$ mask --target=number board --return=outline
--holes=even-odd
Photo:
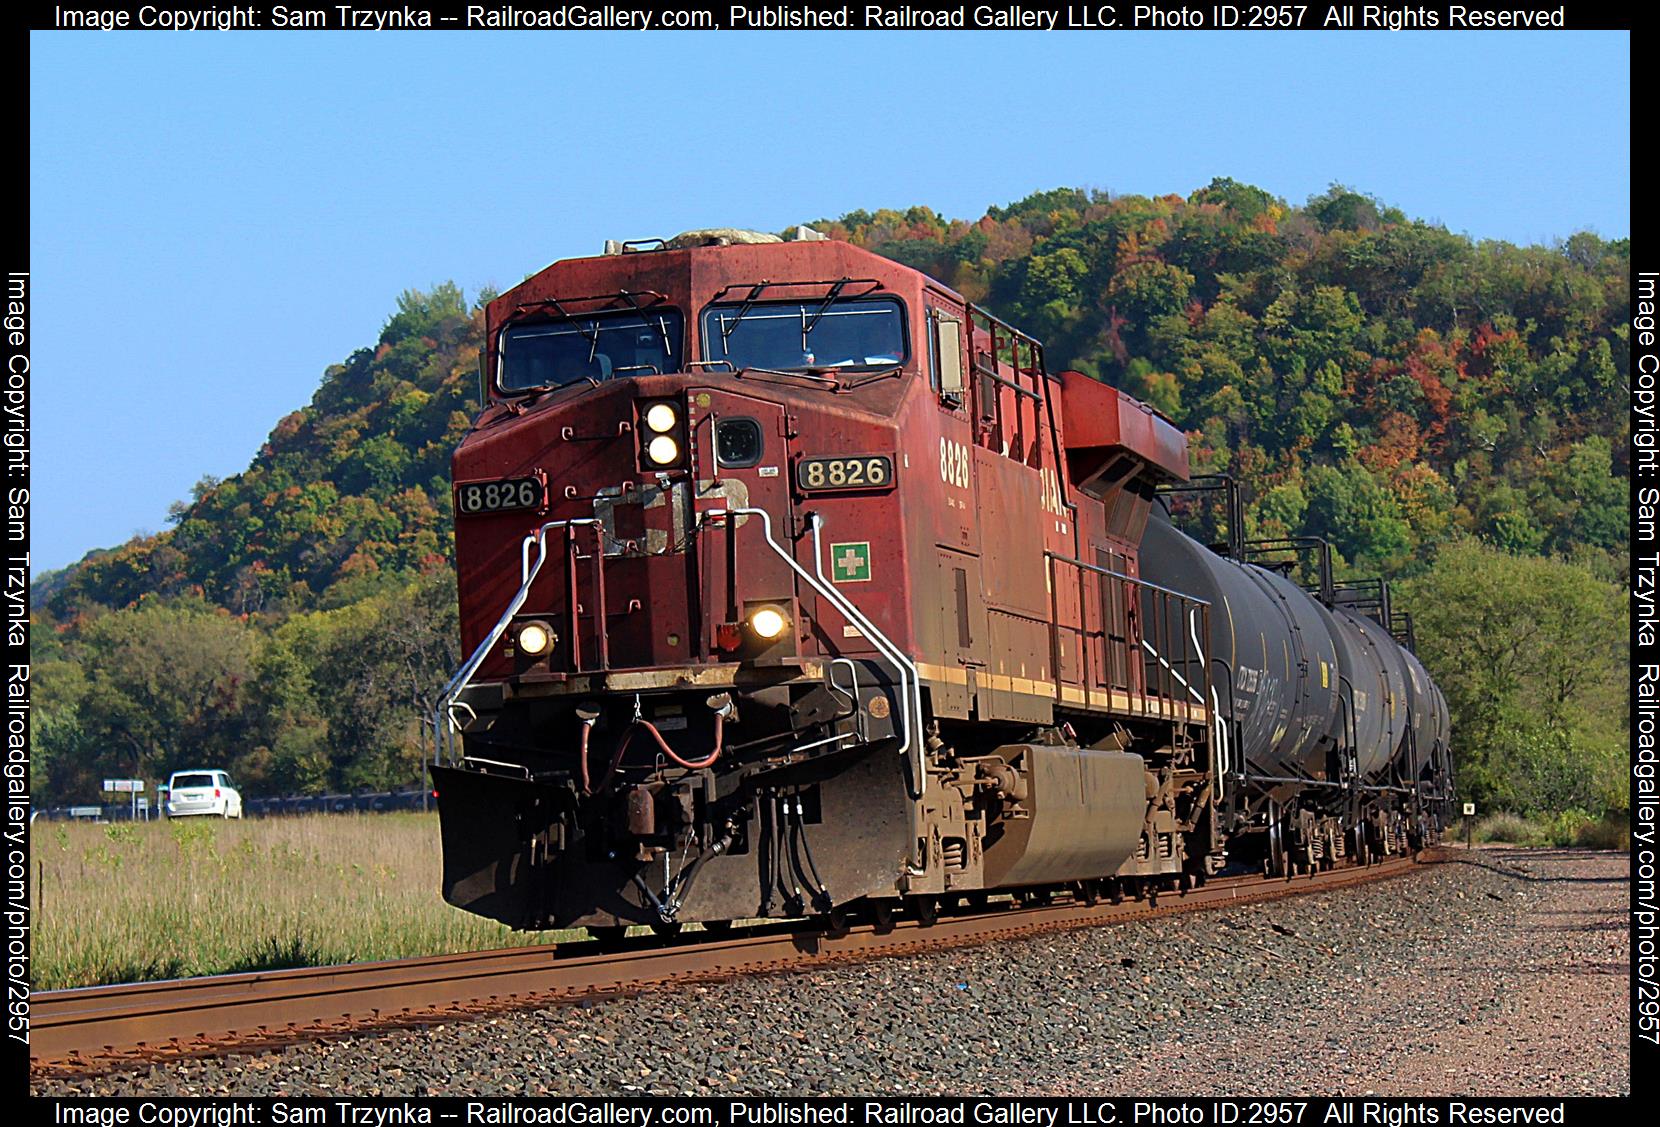
[[[807,457],[797,463],[796,476],[799,489],[804,492],[880,489],[890,488],[893,483],[893,460],[885,455],[842,457]]]
[[[456,512],[460,515],[474,515],[541,508],[544,503],[544,484],[538,477],[529,477],[505,480],[461,483],[456,486]]]

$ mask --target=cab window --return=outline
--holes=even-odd
[[[895,298],[851,298],[837,301],[772,302],[710,306],[704,313],[703,330],[707,360],[730,362],[735,369],[754,368],[791,371],[813,368],[838,368],[852,371],[890,368],[904,363],[907,355],[903,307]]]
[[[511,392],[562,386],[585,380],[606,380],[615,376],[642,375],[679,370],[684,317],[675,309],[649,309],[549,320],[524,321],[508,325],[498,337],[499,390]]]

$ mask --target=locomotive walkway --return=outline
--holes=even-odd
[[[860,923],[839,937],[793,924],[761,925],[712,940],[702,931],[668,943],[649,938],[627,949],[600,953],[591,942],[404,960],[44,992],[32,999],[31,1070],[40,1075],[78,1075],[159,1058],[220,1053],[310,1039],[321,1035],[418,1025],[695,983],[980,944],[1043,933],[1325,891],[1402,875],[1440,855],[1428,853],[1363,868],[1342,868],[1290,880],[1239,877],[1213,880],[1193,891],[1120,904],[1068,902],[1037,907],[998,903],[977,914],[943,916],[930,926],[902,918],[887,926]]]

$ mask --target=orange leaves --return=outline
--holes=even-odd
[[[1386,475],[1404,463],[1416,460],[1420,454],[1423,435],[1416,420],[1403,412],[1395,411],[1388,414],[1378,423],[1378,439],[1358,452],[1358,460],[1376,473]]]

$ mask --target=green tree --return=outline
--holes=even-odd
[[[262,636],[248,623],[197,599],[166,603],[153,600],[99,618],[85,629],[81,643],[85,685],[78,702],[79,741],[95,749],[97,763],[144,779],[195,766],[238,766],[238,758],[251,750],[255,727],[246,707]],[[48,696],[51,707],[62,709],[76,694],[66,685]]]
[[[1628,617],[1621,591],[1578,563],[1508,553],[1471,540],[1446,547],[1425,574],[1400,586],[1396,605],[1409,606],[1415,615],[1420,657],[1445,692],[1451,712],[1460,789],[1477,800],[1526,814],[1601,813],[1605,808],[1624,809],[1626,792],[1621,769],[1625,736]]]

